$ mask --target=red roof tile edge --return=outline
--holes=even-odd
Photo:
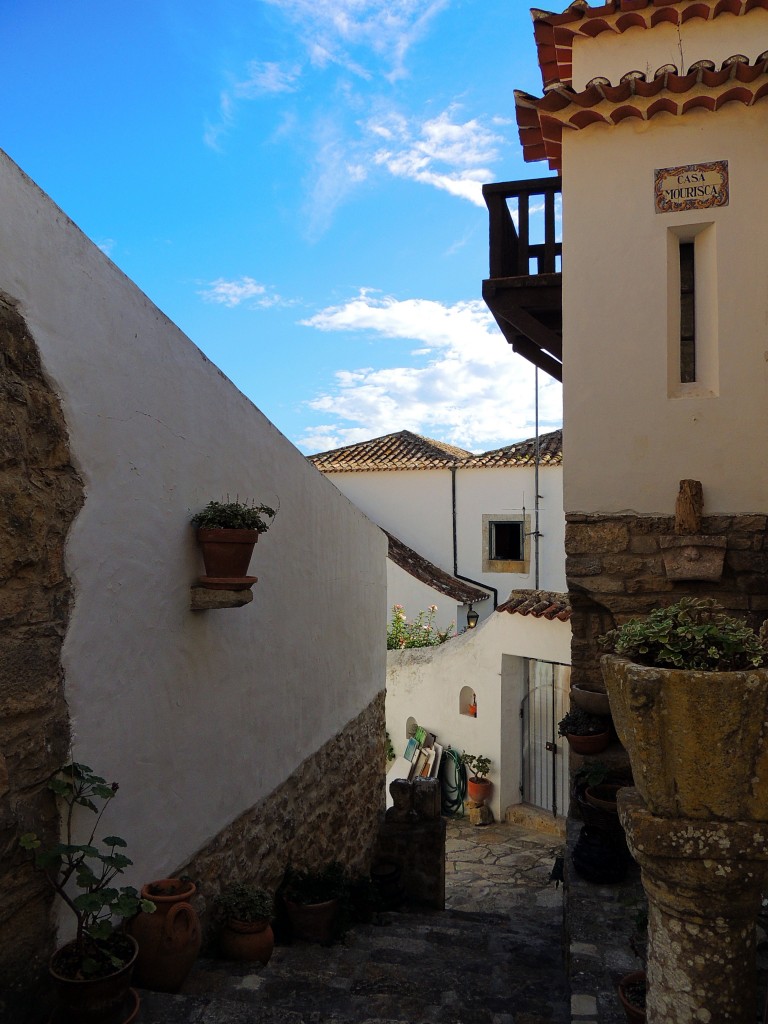
[[[572,48],[574,36],[578,34],[594,37],[606,31],[621,33],[632,27],[652,28],[661,23],[669,23],[678,26],[694,18],[712,20],[724,13],[741,16],[757,8],[768,10],[768,0],[703,0],[693,3],[688,0],[611,0],[602,6],[590,7],[581,0],[577,0],[560,14],[533,8],[531,12],[542,80],[545,89],[554,82],[570,84],[572,80]]]
[[[506,602],[497,607],[497,612],[507,612],[511,614],[531,615],[537,618],[543,618],[550,620],[568,621],[571,616],[571,606],[567,594],[537,590],[513,590]]]
[[[666,65],[649,78],[637,71],[623,76],[618,86],[613,86],[604,79],[594,78],[581,93],[562,83],[552,87],[539,99],[521,91],[515,91],[516,113],[520,139],[526,162],[547,159],[551,169],[560,170],[562,162],[562,131],[566,127],[578,130],[595,123],[615,125],[628,116],[648,120],[662,111],[683,117],[690,110],[700,108],[715,111],[731,101],[751,105],[768,95],[768,50],[750,65],[742,55],[729,56],[717,71],[713,62],[699,61],[684,75],[671,72]],[[610,115],[594,110],[598,104],[608,104],[614,109]],[[694,89],[698,89],[698,95],[685,99]],[[654,100],[642,109],[641,100]]]
[[[478,603],[488,599],[491,595],[487,592],[456,579],[454,576],[436,566],[390,533],[384,530],[389,542],[388,557],[397,565],[414,578],[462,604]]]

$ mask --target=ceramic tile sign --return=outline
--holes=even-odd
[[[729,183],[728,160],[657,169],[654,173],[654,199],[656,213],[668,213],[689,210],[696,210],[729,205]]]

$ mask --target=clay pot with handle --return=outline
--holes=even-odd
[[[143,898],[151,900],[157,907],[153,914],[141,913],[130,922],[129,930],[138,943],[139,951],[133,979],[137,985],[154,991],[178,992],[199,953],[202,939],[199,917],[189,901],[196,892],[196,887],[192,882],[172,878],[158,880],[145,885],[141,890]]]

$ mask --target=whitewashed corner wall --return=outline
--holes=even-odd
[[[126,838],[135,865],[126,881],[138,884],[181,863],[245,809],[257,803],[374,700],[385,681],[386,537],[326,481],[242,393],[121,273],[4,154],[0,155],[0,290],[17,303],[40,350],[44,368],[62,401],[75,464],[85,483],[87,500],[70,534],[66,561],[77,593],[63,654],[75,756],[121,786],[105,826]],[[258,543],[250,571],[259,578],[253,603],[241,609],[190,612],[190,585],[203,570],[188,518],[193,511],[227,494],[253,497],[281,507],[273,528]]]
[[[488,756],[494,764],[489,778],[495,783],[490,807],[496,818],[502,820],[507,807],[520,802],[520,705],[523,695],[522,672],[510,672],[504,657],[535,659],[570,665],[571,623],[500,612],[481,622],[475,630],[463,634],[438,647],[387,652],[386,727],[397,755],[402,754],[406,744],[406,728],[409,717],[436,734],[439,743],[459,751]],[[477,694],[478,713],[476,719],[460,713],[460,692],[467,685]]]

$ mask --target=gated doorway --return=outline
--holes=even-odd
[[[568,768],[567,745],[564,739],[557,736],[557,725],[568,709],[570,666],[525,658],[524,693],[520,711],[521,727],[521,801],[562,816],[568,812]]]

